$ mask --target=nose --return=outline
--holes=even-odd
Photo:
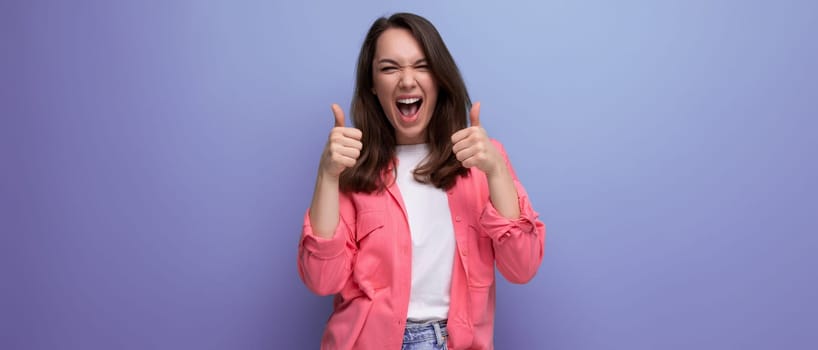
[[[399,81],[399,88],[408,90],[413,89],[416,85],[416,81],[412,73],[407,70],[403,72],[400,76]]]

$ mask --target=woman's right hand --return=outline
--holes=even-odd
[[[319,173],[332,179],[338,179],[343,171],[347,168],[354,166],[359,156],[362,149],[362,142],[361,144],[362,133],[360,129],[349,127],[345,127],[345,118],[344,113],[339,105],[333,103],[332,108],[335,119],[335,126],[329,134],[328,141],[322,154],[319,169]]]

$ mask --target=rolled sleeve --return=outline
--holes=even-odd
[[[533,209],[521,186],[515,180],[515,186],[517,187],[519,208],[520,216],[516,219],[511,219],[507,218],[498,212],[490,200],[481,215],[480,222],[484,232],[497,243],[499,244],[509,238],[525,234],[536,234],[536,223],[538,215]]]
[[[303,232],[301,240],[301,245],[305,251],[315,258],[324,260],[338,257],[345,252],[346,237],[349,233],[344,223],[340,222],[332,238],[326,238],[320,237],[314,234],[310,221],[309,209],[304,217]]]
[[[512,283],[526,283],[534,277],[543,259],[545,239],[545,226],[539,219],[539,214],[534,211],[527,193],[517,177],[502,145],[495,141],[505,160],[512,177],[518,198],[518,203],[520,216],[515,219],[506,218],[498,212],[492,203],[488,200],[480,217],[479,221],[483,233],[492,239],[495,255],[498,270]]]
[[[298,268],[299,274],[308,289],[319,295],[331,295],[339,292],[347,281],[351,273],[351,262],[355,252],[355,245],[350,242],[350,230],[346,221],[341,217],[332,238],[324,238],[315,235],[310,222],[309,209],[305,215],[301,238],[299,242],[298,253]]]

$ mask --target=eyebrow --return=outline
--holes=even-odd
[[[400,66],[397,61],[390,59],[382,59],[378,61],[378,64],[393,64],[399,66]],[[420,58],[413,63],[413,65],[421,64],[422,63],[426,63],[427,60],[424,58]]]

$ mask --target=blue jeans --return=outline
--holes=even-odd
[[[422,323],[407,321],[403,339],[403,344],[401,350],[446,350],[446,339],[448,336],[446,325],[446,320],[441,321],[433,321]]]

